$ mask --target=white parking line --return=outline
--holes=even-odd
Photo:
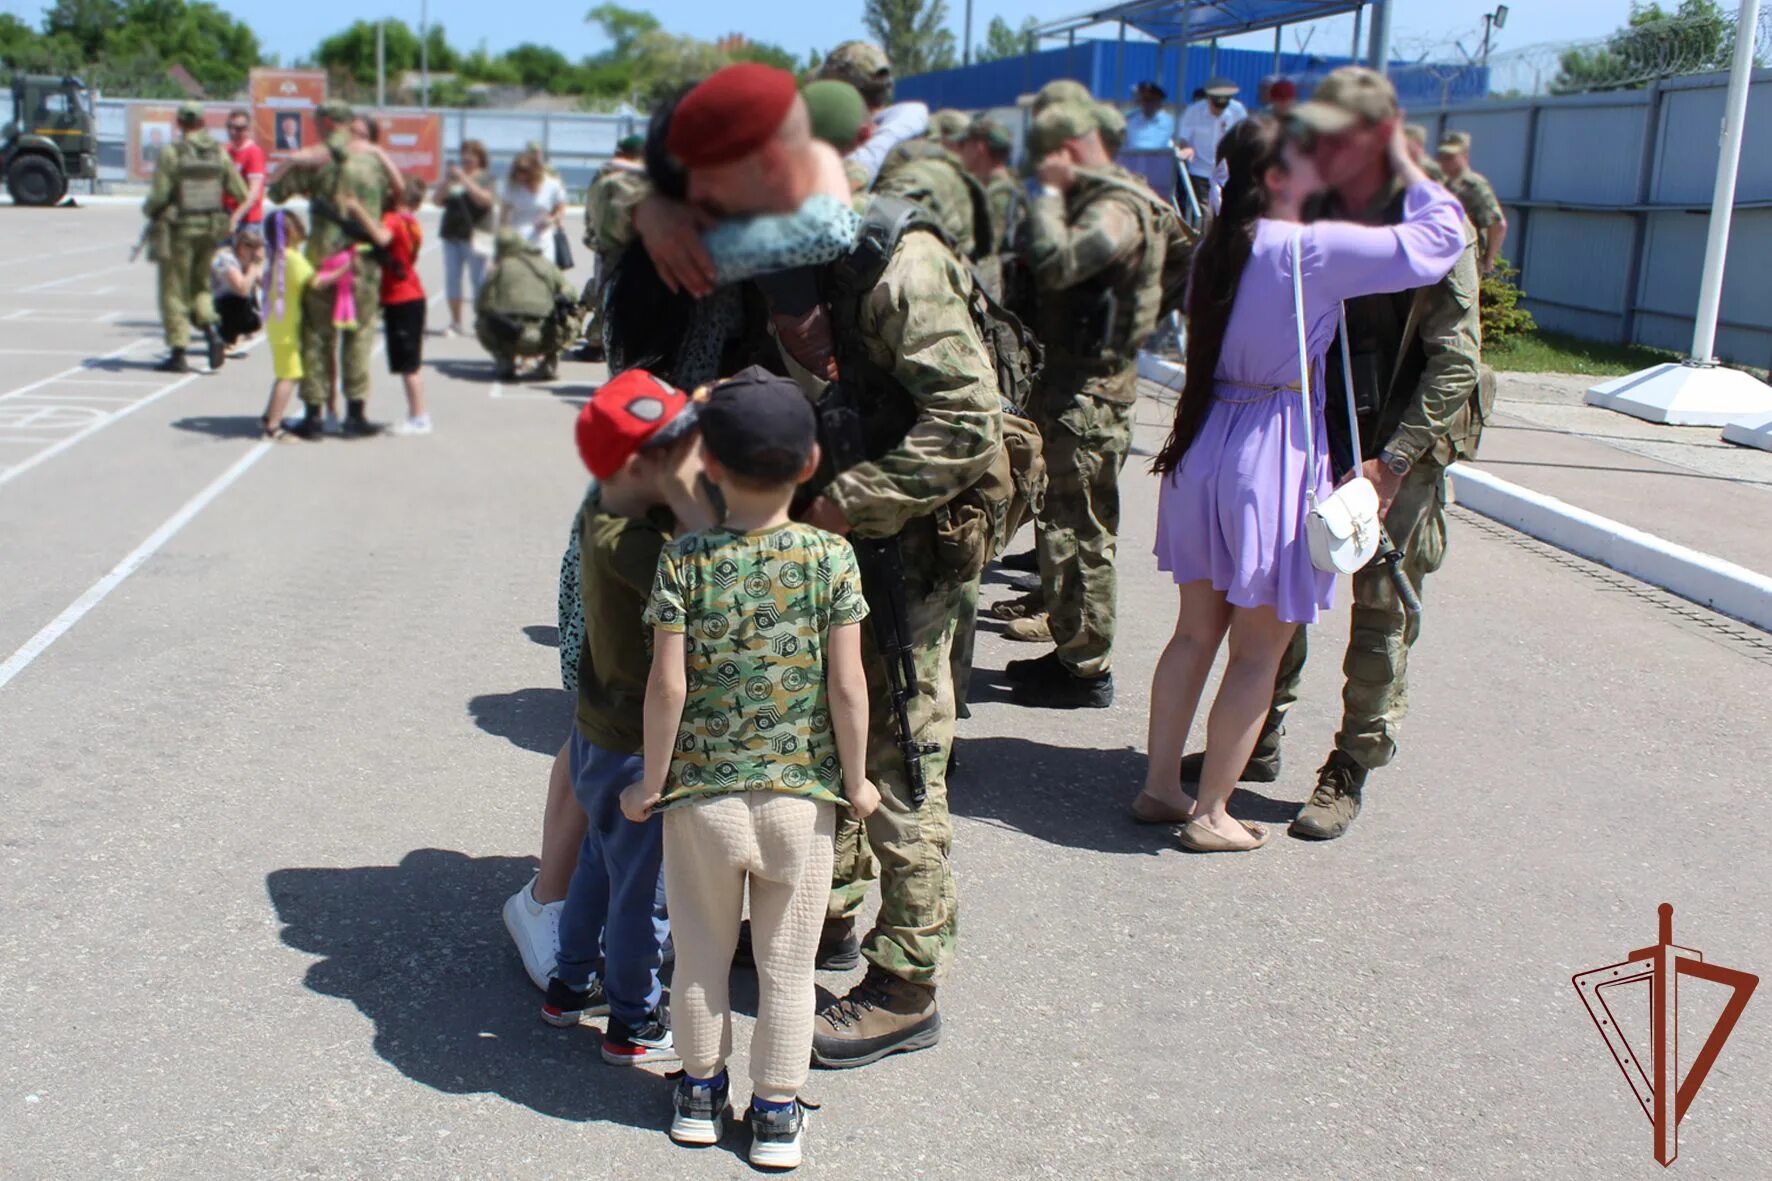
[[[67,284],[129,268],[133,264],[125,262],[90,271],[64,276],[41,283],[17,289],[16,293],[21,294],[42,291],[49,291]]]
[[[178,510],[134,550],[0,665],[0,689],[5,686],[127,579],[209,504],[263,457],[276,444],[268,441],[259,443]]]
[[[154,337],[141,337],[121,347],[96,357],[89,355],[81,362],[50,376],[17,388],[0,395],[0,402],[20,396],[95,368],[102,362],[120,358],[141,345],[153,343]]]
[[[137,239],[130,239],[72,248],[38,255],[7,260],[7,266],[12,267],[29,262],[48,260],[59,260],[70,255],[113,250],[122,251],[131,248]]]

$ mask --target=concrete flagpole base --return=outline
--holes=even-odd
[[[1722,434],[1723,439],[1728,442],[1772,452],[1772,414],[1757,418],[1747,417],[1726,425]]]
[[[1610,409],[1644,420],[1671,425],[1723,426],[1739,421],[1772,418],[1772,387],[1738,370],[1689,362],[1666,363],[1591,387],[1586,396],[1587,404]]]

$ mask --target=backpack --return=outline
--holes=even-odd
[[[176,151],[179,168],[176,189],[176,202],[180,220],[206,219],[225,212],[222,198],[226,165],[222,150],[211,140],[199,142],[188,136],[179,140]]]

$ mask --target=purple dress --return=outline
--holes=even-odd
[[[1330,466],[1324,421],[1323,360],[1336,334],[1341,301],[1366,295],[1401,291],[1436,283],[1448,273],[1465,248],[1462,207],[1443,187],[1425,180],[1406,191],[1403,223],[1378,228],[1330,221],[1308,226],[1262,219],[1234,302],[1218,364],[1212,404],[1180,465],[1161,487],[1155,551],[1160,565],[1179,585],[1207,579],[1235,607],[1273,606],[1282,621],[1308,624],[1332,604],[1334,576],[1314,569],[1304,534],[1307,468],[1291,269],[1295,236],[1301,244],[1318,470],[1308,474],[1320,498],[1331,489]],[[1344,395],[1338,387],[1330,404],[1343,414]]]

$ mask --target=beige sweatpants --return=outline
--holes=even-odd
[[[759,995],[756,1026],[750,1056],[754,1096],[768,1102],[785,1102],[797,1096],[809,1071],[815,1000],[815,960],[832,876],[836,806],[772,792],[745,792],[669,809],[664,814],[664,864],[668,906],[676,955],[671,1004],[674,1038],[686,1072],[694,1078],[711,1079],[723,1069],[731,1052],[731,1020],[728,984],[747,882]]]

